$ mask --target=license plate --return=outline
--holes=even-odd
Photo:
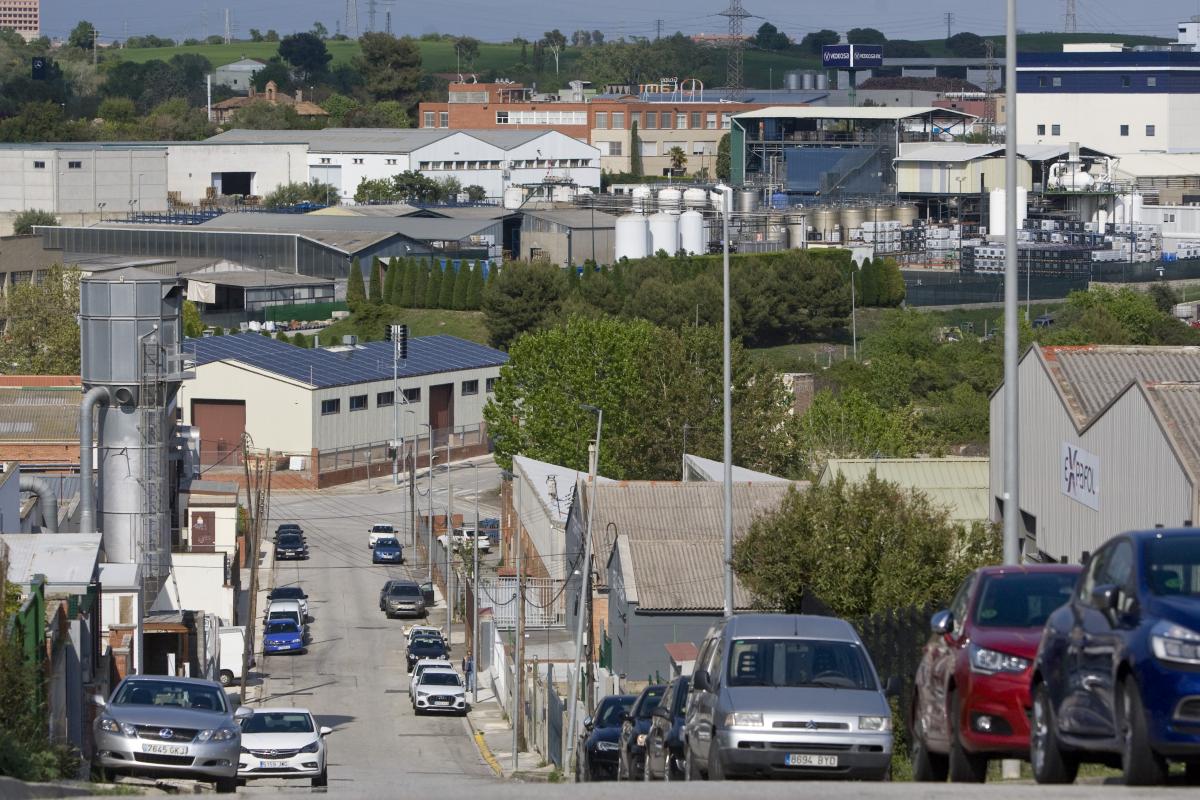
[[[143,752],[156,754],[171,755],[188,755],[188,749],[186,745],[148,744],[142,744]]]
[[[260,761],[260,768],[267,769],[274,769],[285,768],[289,765],[287,761]]]
[[[788,754],[786,758],[786,765],[800,767],[838,767],[838,757],[834,755]]]
[[[434,705],[442,706],[446,706],[450,705],[450,701],[440,700],[434,702]]]

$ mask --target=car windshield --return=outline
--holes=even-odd
[[[594,721],[594,727],[602,728],[605,727],[614,727],[620,725],[622,721],[622,715],[627,712],[632,705],[634,698],[625,698],[604,704],[598,713]]]
[[[444,645],[443,640],[425,637],[421,637],[413,640],[411,647],[414,649],[431,649],[444,650]]]
[[[665,691],[665,687],[650,687],[642,694],[638,705],[637,716],[641,719],[646,719],[650,717],[661,701]]]
[[[393,585],[389,590],[389,596],[406,597],[420,597],[421,593],[418,587],[410,585]]]
[[[389,537],[381,537],[376,542],[376,547],[399,547],[399,543],[395,538]]]
[[[286,620],[293,621],[298,619],[298,613],[294,610],[272,610],[268,616],[268,621],[281,620]]]
[[[457,686],[461,685],[458,675],[452,672],[427,670],[421,674],[420,681],[420,685],[443,686]]]
[[[389,525],[381,524],[377,524],[372,527],[372,532],[383,533],[389,533],[393,532],[393,526]]]
[[[227,711],[223,692],[217,688],[197,684],[173,682],[169,680],[138,680],[125,683],[118,691],[112,702],[116,705],[168,706],[215,711]]]
[[[861,648],[854,642],[799,639],[739,639],[732,642],[728,664],[728,686],[819,687],[864,690],[877,690],[877,685]]]
[[[300,545],[302,542],[301,537],[295,533],[283,533],[278,538],[278,543],[281,545]]]
[[[295,622],[289,619],[273,619],[268,624],[266,631],[267,634],[274,634],[297,633],[298,628]]]
[[[274,600],[283,599],[303,599],[305,596],[301,587],[295,586],[293,587],[276,587],[270,594],[270,598]]]
[[[242,729],[244,734],[283,734],[310,733],[315,730],[313,721],[310,715],[306,713],[286,712],[268,712],[257,712],[242,721]]]
[[[1153,594],[1161,596],[1166,595],[1200,597],[1200,534],[1170,534],[1148,540],[1145,550],[1145,566],[1147,581]]]
[[[985,576],[975,614],[975,622],[979,627],[996,628],[1041,628],[1051,613],[1069,600],[1078,575],[1071,572],[1040,572]]]

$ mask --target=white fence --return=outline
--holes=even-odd
[[[524,624],[527,629],[541,629],[561,627],[565,626],[565,588],[564,581],[546,578],[526,578],[524,592],[525,604],[525,619]],[[493,621],[497,630],[514,630],[517,626],[517,579],[513,577],[481,578],[479,603],[481,609],[491,608]]]

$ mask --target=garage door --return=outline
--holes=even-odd
[[[201,466],[206,467],[217,465],[235,467],[241,464],[240,452],[242,435],[245,429],[246,411],[244,401],[211,400],[197,399],[192,401],[192,422],[199,430],[201,445]]]

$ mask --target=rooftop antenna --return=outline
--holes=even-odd
[[[744,90],[743,67],[743,54],[745,41],[743,34],[743,20],[751,16],[743,7],[740,0],[730,0],[730,7],[718,15],[728,17],[729,27],[729,33],[727,67],[727,84],[728,100],[740,100]]]

